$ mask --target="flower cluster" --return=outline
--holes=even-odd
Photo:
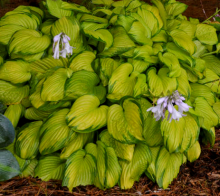
[[[183,102],[185,99],[184,97],[180,95],[178,91],[176,90],[171,96],[167,96],[165,97],[159,98],[157,102],[157,106],[149,108],[147,111],[151,111],[154,113],[154,117],[155,117],[157,121],[161,119],[161,116],[163,120],[164,119],[166,110],[168,110],[169,113],[168,118],[169,121],[169,118],[171,123],[172,119],[173,119],[178,121],[181,117],[186,116],[182,113],[189,111],[190,106]],[[178,106],[178,112],[174,106],[174,104]]]
[[[61,33],[57,35],[56,35],[53,40],[54,41],[53,46],[53,50],[54,56],[53,54],[54,59],[59,59],[59,55],[60,56],[64,58],[66,58],[66,56],[72,55],[73,51],[73,48],[75,47],[70,46],[69,41],[70,41],[70,37],[68,37],[65,33]],[[61,46],[61,52],[60,49],[60,44]]]

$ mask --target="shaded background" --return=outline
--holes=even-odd
[[[188,5],[189,6],[185,13],[183,14],[189,17],[197,18],[201,21],[205,20],[206,18],[202,10],[201,1],[208,17],[212,15],[215,11],[217,7],[220,8],[220,0],[178,0]],[[37,6],[40,0],[10,0],[10,3],[6,3],[4,7],[2,9],[0,6],[0,17],[1,17],[7,12],[15,8],[20,5],[30,5]],[[69,0],[69,2],[79,3],[77,4],[79,4],[83,2],[83,0]],[[150,2],[150,0],[145,0],[145,2]]]

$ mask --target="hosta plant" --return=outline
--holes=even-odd
[[[34,176],[46,181],[51,179],[62,180],[63,186],[67,186],[70,191],[75,187],[81,185],[94,185],[102,189],[110,188],[118,184],[121,189],[129,189],[143,174],[163,188],[167,188],[172,181],[178,174],[181,165],[188,161],[192,162],[199,158],[201,151],[200,142],[214,146],[215,138],[215,128],[220,122],[220,82],[219,33],[214,26],[204,23],[200,23],[198,19],[188,18],[181,14],[187,9],[186,5],[174,0],[153,0],[151,5],[139,0],[93,0],[89,8],[59,0],[48,0],[41,2],[40,8],[28,6],[20,6],[0,19],[0,99],[7,107],[5,114],[12,122],[17,131],[16,140],[8,148],[16,158],[21,168],[21,176]]]

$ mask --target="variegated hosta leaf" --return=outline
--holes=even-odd
[[[202,43],[209,45],[214,45],[218,43],[217,32],[216,34],[216,29],[210,25],[204,24],[198,24],[197,26],[196,35],[197,39]]]
[[[32,159],[28,165],[22,172],[20,175],[21,178],[24,178],[30,176],[34,177],[35,173],[35,169],[38,164],[38,160],[36,159]]]
[[[166,189],[173,180],[175,178],[176,178],[179,172],[180,166],[185,162],[185,158],[184,154],[178,153],[169,153],[166,149],[165,147],[161,147],[161,148],[157,156],[155,164],[156,172],[156,180],[159,186],[160,187]]]
[[[85,150],[87,153],[93,155],[97,160],[97,145],[93,143],[89,143],[85,146]]]
[[[106,147],[104,143],[100,141],[97,141],[97,174],[95,178],[94,184],[101,189],[111,188],[112,187],[116,185],[119,179],[121,172],[121,168],[118,162],[118,160],[114,150],[112,147]]]
[[[102,82],[103,86],[107,86],[110,78],[111,78],[112,74],[114,71],[114,70],[118,68],[120,64],[120,61],[115,60],[111,58],[101,58],[100,61],[100,75],[99,75]]]
[[[94,179],[96,174],[96,158],[92,155],[85,152],[87,151],[83,150],[78,150],[78,151],[72,154],[67,160],[65,169],[65,173],[62,185],[68,187],[71,192],[74,186],[75,187],[81,185],[85,186],[87,185],[91,185],[94,183]]]
[[[200,128],[197,123],[193,116],[192,116],[188,113],[185,114],[187,115],[179,119],[179,121],[172,120],[171,122],[166,119],[168,115],[168,112],[166,112],[166,118],[162,121],[161,126],[161,132],[163,137],[164,143],[164,145],[170,153],[177,152],[186,152],[198,139],[199,134],[200,132]]]
[[[66,118],[68,123],[68,126],[74,131],[81,133],[86,133],[95,131],[105,126],[107,122],[107,118],[108,106],[104,105],[103,105],[99,107],[100,103],[98,97],[91,95],[84,95],[76,100],[70,110]]]
[[[213,110],[213,108],[212,108],[204,97],[197,97],[195,100],[194,104],[195,106],[195,111],[199,116],[199,118],[200,126],[204,129],[208,131],[213,127],[215,127],[218,123],[219,119],[215,112]]]
[[[15,104],[17,105],[12,105],[8,106],[8,107],[4,114],[12,123],[14,127],[15,128],[16,128],[19,121],[22,116],[23,116],[25,108],[20,104]]]
[[[111,32],[113,36],[113,45],[109,49],[104,51],[99,54],[100,57],[111,57],[122,54],[122,53],[126,52],[131,49],[135,47],[135,46],[134,42],[130,39],[125,30],[123,27],[118,26],[111,29]]]
[[[132,98],[128,98],[123,102],[122,106],[115,104],[109,107],[107,125],[109,134],[115,139],[123,143],[130,144],[134,144],[144,140],[143,135],[143,121],[142,116],[141,109],[138,103]]]
[[[178,58],[173,54],[168,52],[163,54],[161,53],[159,53],[159,57],[160,61],[166,65],[169,69],[170,70],[169,75],[169,77],[179,77],[181,74],[181,69]]]
[[[201,148],[199,143],[198,141],[190,148],[189,149],[186,154],[187,158],[190,162],[193,162],[198,159],[201,153]]]
[[[7,105],[18,104],[22,101],[21,100],[29,95],[29,86],[27,85],[20,85],[22,84],[15,85],[5,81],[1,80],[0,81],[0,87],[1,85],[0,92],[0,101]]]
[[[9,44],[9,51],[8,49],[9,55],[16,54],[26,55],[30,55],[43,52],[48,48],[51,43],[51,41],[50,37],[46,35],[42,35],[42,33],[35,30],[28,29],[22,30],[21,30],[17,32],[13,35]]]
[[[55,180],[63,180],[65,167],[65,160],[61,160],[59,156],[59,154],[49,154],[51,155],[41,156],[40,158],[37,166],[35,170],[35,177],[38,177],[44,181],[48,181],[52,179]]]
[[[182,49],[186,51],[191,55],[193,55],[194,54],[196,50],[196,46],[192,40],[184,31],[177,29],[174,30],[170,32],[170,36],[171,36],[175,44],[176,44]]]
[[[40,129],[43,123],[42,121],[37,121],[30,123],[23,128],[18,134],[15,146],[15,151],[18,156],[23,159],[33,159],[37,156],[38,152],[39,143],[40,137]]]
[[[30,80],[31,76],[29,65],[29,63],[19,60],[17,61],[8,61],[0,67],[0,79],[3,80],[8,81],[15,84],[19,83],[23,83],[29,80]]]
[[[62,18],[66,16],[70,16],[73,15],[73,12],[70,10],[69,9],[67,10],[61,8],[63,3],[62,0],[55,0],[57,1],[50,0],[46,0],[46,7],[48,11],[51,15],[56,17],[58,18]]]
[[[63,99],[64,97],[64,91],[66,80],[71,77],[73,71],[70,69],[61,68],[57,70],[51,75],[52,76],[47,77],[43,84],[41,92],[41,99],[46,102],[47,101],[59,101]]]
[[[68,141],[72,133],[69,127],[67,126],[66,121],[66,117],[69,111],[69,109],[62,109],[50,115],[46,122],[45,122],[41,128],[40,133],[41,137],[40,138],[40,143],[39,150],[42,155],[50,154],[57,151],[58,150],[62,149],[67,141]]]
[[[94,31],[85,29],[82,31],[86,34],[85,35],[91,38],[104,43],[105,45],[104,51],[105,50],[106,50],[110,48],[112,46],[113,42],[113,37],[111,33],[106,29],[99,29]]]
[[[83,70],[75,72],[74,72],[70,78],[68,79],[67,80],[65,86],[65,100],[74,100],[84,95],[93,95],[97,96],[100,100],[102,103],[104,99],[105,101],[106,89],[101,85],[97,86],[100,82],[100,80],[97,74],[93,72]]]
[[[124,28],[126,31],[127,33],[131,28],[132,24],[135,20],[132,16],[120,14],[119,16],[118,14],[117,21],[113,24],[116,26],[120,26],[124,27]]]
[[[70,46],[75,47],[73,50],[73,53],[76,54],[84,50],[83,40],[82,35],[80,32],[80,28],[79,21],[73,16],[69,17],[63,17],[55,22],[52,26],[51,29],[51,33],[53,37],[57,35],[61,32],[65,33],[66,35],[70,37],[70,42],[69,40]],[[52,0],[51,0],[49,1],[54,1]],[[60,1],[62,0],[58,0]]]
[[[194,102],[197,97],[201,97],[205,98],[207,102],[208,102],[210,106],[213,106],[214,102],[215,104],[216,98],[214,94],[211,90],[210,88],[205,85],[200,84],[196,83],[193,83],[190,85],[192,90],[191,96],[190,98],[191,102]]]
[[[134,154],[131,162],[129,162],[122,160],[119,161],[120,164],[122,169],[122,175],[121,173],[119,184],[121,189],[131,189],[135,181],[139,181],[140,176],[142,175],[152,161],[152,155],[150,149],[147,145],[143,144],[137,144],[135,145]]]
[[[162,143],[163,145],[163,138],[161,133],[160,124],[161,126],[161,121],[156,121],[151,112],[147,112],[147,108],[148,110],[151,106],[152,107],[151,103],[146,100],[147,99],[141,98],[137,100],[140,105],[143,116],[143,123],[144,127],[143,132],[143,136],[147,145],[152,147],[161,145]]]
[[[202,130],[201,137],[202,135],[202,142],[206,145],[210,144],[212,148],[214,146],[215,142],[215,127],[213,127],[209,130]]]
[[[172,18],[181,14],[186,10],[188,6],[186,4],[179,2],[174,1],[173,3],[167,3],[165,6],[166,11],[169,16],[170,17]]]
[[[99,135],[100,139],[105,145],[113,148],[116,154],[116,156],[120,158],[121,159],[126,160],[130,162],[132,160],[133,156],[134,149],[135,145],[134,144],[128,145],[130,144],[124,144],[120,142],[119,142],[112,137],[107,130],[105,130]]]
[[[29,107],[31,108],[26,109],[24,113],[24,117],[29,120],[45,120],[51,113],[51,111],[43,111],[39,110],[34,107]]]
[[[129,57],[128,62],[133,65],[134,70],[132,71],[142,73],[146,71],[147,69],[151,64],[151,63],[146,62],[142,60],[139,60],[130,58]]]
[[[157,75],[156,70],[155,68],[150,68],[147,73],[149,88],[150,93],[154,96],[158,97],[162,96],[166,96],[171,94],[176,90],[178,86],[177,79],[175,78],[170,78],[168,77],[169,69],[167,68],[161,68],[158,73]]]
[[[70,64],[69,68],[70,68],[75,72],[82,70],[91,71],[89,72],[94,72],[93,68],[92,67],[92,63],[95,59],[96,57],[94,53],[89,51],[85,51],[79,54],[74,58]]]
[[[137,81],[134,87],[134,97],[137,98],[135,97],[140,97],[140,96],[149,94],[149,91],[148,86],[146,82],[146,75],[144,74],[139,74],[137,77]]]
[[[163,42],[167,42],[168,38],[168,36],[165,30],[162,30],[152,38],[153,43],[154,42],[159,42],[159,43]]]
[[[204,57],[201,59],[205,60],[205,63],[207,64],[205,64],[207,68],[211,70],[219,76],[220,76],[220,62],[219,58],[213,55],[208,55]]]
[[[121,99],[122,97],[127,96],[132,96],[134,91],[134,87],[137,79],[137,76],[140,74],[137,72],[133,72],[133,67],[132,65],[128,63],[123,63],[125,64],[120,65],[113,73],[109,81],[108,89],[108,93],[107,98],[112,101],[117,101]]]
[[[108,23],[108,20],[105,18],[95,16],[87,14],[83,14],[81,18],[80,17],[80,22],[90,22],[101,23],[105,23],[103,24]]]
[[[109,0],[92,0],[92,3],[95,4],[100,5],[101,4],[102,5],[111,6],[111,4],[115,1]]]
[[[191,23],[191,22],[186,20],[182,20],[180,25],[178,29],[182,30],[186,33],[192,38],[190,39],[194,39],[195,35],[196,29],[197,28],[195,24]],[[197,46],[197,50],[198,52],[198,48]],[[195,41],[194,42],[195,44]]]
[[[215,104],[214,102],[213,109],[214,111],[217,115],[219,119],[219,123],[217,124],[220,124],[220,102],[216,102]]]
[[[83,148],[87,143],[92,142],[93,142],[94,134],[94,132],[88,133],[79,133],[73,132],[69,138],[68,137],[64,147],[61,152],[60,157],[62,159],[68,159],[72,153],[73,154],[76,151]]]
[[[18,54],[12,53],[10,57],[12,59],[21,59],[23,60],[31,63],[32,62],[38,60],[42,58],[44,54],[44,51],[34,54],[29,54],[31,55],[25,54]]]
[[[181,75],[177,78],[178,88],[177,87],[178,92],[187,98],[189,98],[191,94],[191,87],[189,83],[187,72],[182,68],[181,69]]]
[[[75,12],[78,13],[90,13],[89,9],[88,11],[86,7],[78,5],[79,4],[64,2],[66,1],[62,1],[62,3],[61,8],[65,10],[72,10],[75,14]]]
[[[54,19],[49,19],[47,20],[41,24],[40,28],[42,33],[48,35],[52,34],[50,33],[51,29],[52,26],[55,21]]]

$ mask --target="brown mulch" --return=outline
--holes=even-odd
[[[42,196],[40,195],[66,196],[70,195],[81,196],[95,195],[99,196],[110,195],[130,195],[134,196],[147,195],[153,195],[157,196],[162,195],[177,195],[182,196],[186,195],[205,196],[220,196],[220,128],[216,132],[216,142],[213,148],[211,149],[207,146],[202,146],[202,153],[199,159],[192,163],[188,163],[180,168],[180,172],[178,176],[166,190],[159,189],[159,188],[156,184],[152,182],[145,176],[140,179],[140,181],[135,183],[132,189],[128,190],[122,190],[117,186],[114,187],[105,191],[100,190],[93,186],[80,187],[74,188],[71,194],[66,187],[62,187],[60,181],[56,181],[42,182],[41,180],[29,177],[21,179],[22,178],[17,177],[9,181],[0,183],[0,196],[5,195],[20,196],[18,195]]]

